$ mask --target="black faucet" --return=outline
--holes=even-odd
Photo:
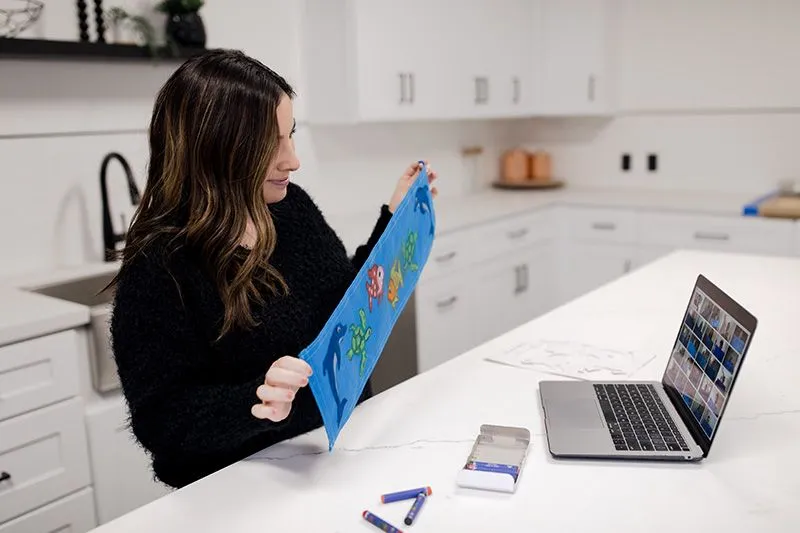
[[[107,169],[108,165],[112,159],[117,159],[122,166],[127,176],[127,181],[132,205],[136,206],[140,203],[141,199],[139,191],[135,183],[131,169],[126,159],[120,153],[112,152],[106,155],[102,162],[100,175],[103,216],[103,229],[104,257],[106,262],[114,261],[114,255],[117,243],[125,240],[125,233],[118,234],[114,232],[112,223],[108,198],[107,181]],[[125,220],[122,216],[123,226],[125,228]]]

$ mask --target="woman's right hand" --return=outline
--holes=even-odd
[[[252,414],[257,418],[270,420],[274,422],[282,421],[288,416],[297,391],[308,384],[308,378],[312,373],[311,367],[304,361],[298,358],[290,356],[284,356],[273,363],[266,374],[264,384],[258,387],[256,394],[262,403],[254,405],[251,409]]]

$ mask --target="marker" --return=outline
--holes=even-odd
[[[416,498],[419,493],[424,493],[428,496],[432,494],[431,487],[427,486],[408,490],[385,494],[381,496],[381,503],[388,503]]]
[[[413,522],[426,500],[427,496],[424,492],[420,492],[417,496],[414,503],[410,509],[408,513],[404,519],[404,523],[410,526]]]
[[[402,533],[402,531],[388,523],[382,519],[373,514],[366,510],[362,514],[363,518],[368,522],[372,524],[381,530],[390,533]]]

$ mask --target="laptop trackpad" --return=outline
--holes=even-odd
[[[550,424],[554,426],[567,427],[575,429],[593,429],[604,428],[604,423],[596,403],[591,399],[569,399],[566,398],[562,399],[552,399],[546,402],[545,408]]]

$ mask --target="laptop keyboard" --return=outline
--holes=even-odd
[[[688,451],[689,449],[652,384],[595,384],[594,388],[616,449],[624,451]]]

